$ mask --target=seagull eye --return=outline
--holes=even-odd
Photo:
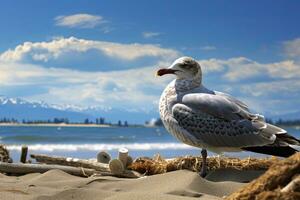
[[[187,69],[191,69],[189,68],[193,67],[185,63],[184,63],[180,65],[182,68]]]

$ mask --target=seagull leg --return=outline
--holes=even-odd
[[[207,151],[206,149],[202,149],[201,151],[202,161],[201,170],[199,174],[201,177],[205,177],[207,174],[207,165],[206,161],[207,155]]]

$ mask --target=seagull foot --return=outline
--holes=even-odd
[[[199,175],[203,178],[205,178],[207,174],[206,169],[205,171],[201,170],[199,173]]]
[[[207,167],[206,163],[208,162],[206,162],[207,156],[207,151],[206,149],[202,149],[201,153],[202,159],[201,170],[199,174],[203,179],[207,174]]]

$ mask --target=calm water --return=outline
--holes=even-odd
[[[147,128],[143,127],[135,128],[110,127],[106,128],[94,127],[48,127],[0,126],[0,143],[6,144],[11,152],[12,156],[15,161],[19,160],[19,155],[22,144],[29,146],[29,153],[41,153],[53,155],[60,155],[81,158],[95,158],[98,151],[107,150],[113,157],[117,156],[117,152],[120,147],[125,147],[129,149],[130,153],[133,157],[142,156],[152,156],[158,153],[165,157],[172,157],[184,155],[199,155],[199,149],[188,146],[179,142],[169,134],[168,134],[164,128]],[[288,128],[289,133],[299,138],[300,136],[300,130]],[[236,156],[242,156],[255,155],[249,153],[232,153]],[[255,156],[259,156],[257,153]]]

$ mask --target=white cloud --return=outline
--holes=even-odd
[[[204,73],[215,72],[220,72],[224,70],[225,69],[224,62],[224,61],[218,59],[212,58],[213,59],[203,60],[198,60],[198,63],[199,61],[201,68],[202,66],[202,71],[206,72]]]
[[[146,56],[150,56],[155,57],[158,66],[168,66],[172,60],[179,56],[181,53],[173,49],[163,48],[157,45],[147,44],[125,44],[101,41],[79,39],[72,37],[68,38],[56,38],[48,42],[26,42],[18,46],[14,49],[6,51],[0,55],[0,88],[24,86],[33,87],[43,87],[46,92],[27,97],[32,100],[43,100],[51,103],[55,103],[87,105],[103,105],[109,107],[122,106],[131,109],[139,108],[150,109],[156,108],[159,97],[163,89],[173,76],[169,76],[157,78],[154,76],[156,68],[152,66],[126,70],[103,72],[99,71],[93,72],[82,71],[60,68],[48,68],[38,65],[25,63],[30,59],[41,61],[45,61],[64,56],[66,52],[72,51],[84,53],[92,48],[109,57],[128,60],[132,60]],[[290,111],[294,106],[285,105],[282,98],[290,98],[288,102],[296,102],[294,105],[298,105],[296,101],[299,97],[300,91],[300,65],[292,59],[284,60],[279,62],[263,63],[258,62],[245,57],[236,57],[227,59],[218,59],[214,58],[205,60],[199,60],[204,72],[204,78],[214,73],[221,78],[214,81],[211,89],[221,89],[224,91],[228,91],[233,94],[240,94],[247,103],[250,102],[252,107],[262,112],[274,109],[274,111],[283,110]],[[259,78],[260,83],[254,79]],[[266,105],[271,102],[273,105]],[[246,79],[252,80],[245,82]]]
[[[207,45],[209,46],[204,46],[200,48],[201,50],[208,51],[212,51],[218,49],[214,46]]]
[[[26,98],[37,101],[43,100],[49,103],[62,104],[74,104],[86,106],[100,105],[108,107],[122,107],[149,110],[156,108],[161,93],[163,89],[170,80],[174,78],[173,76],[159,77],[154,76],[156,68],[151,66],[119,71],[99,72],[89,72],[58,68],[47,68],[38,65],[0,62],[0,88],[24,86],[33,87],[42,87],[47,89],[47,92],[34,95]],[[233,94],[238,91],[243,94],[237,98],[244,97],[244,99],[254,109],[260,112],[284,110],[290,106],[286,105],[283,109],[281,106],[284,102],[284,98],[288,97],[290,102],[299,98],[300,90],[300,79],[284,79],[271,81],[233,84],[228,82],[220,86],[212,84],[211,89],[223,88],[230,87],[230,93]],[[212,72],[208,72],[207,76]],[[217,60],[211,59],[216,62]]]
[[[142,33],[144,38],[149,38],[156,37],[162,34],[163,33],[157,32],[144,32]]]
[[[65,16],[59,16],[55,18],[56,24],[58,26],[62,26],[74,28],[74,27],[81,28],[93,28],[101,24],[106,22],[103,18],[102,16],[97,15],[93,15],[82,13],[78,14],[77,14]]]
[[[300,77],[300,65],[296,63],[292,60],[285,60],[280,62],[268,63],[260,63],[250,59],[243,57],[236,57],[225,60],[219,59],[199,60],[199,62],[202,67],[204,72],[223,72],[223,78],[230,81],[239,81],[244,80],[250,78],[261,77],[263,76],[271,78],[284,78],[282,79],[296,78]]]
[[[298,94],[300,90],[300,79],[292,80],[294,79],[291,80],[280,80],[264,82],[246,84],[241,86],[241,91],[242,91],[251,95],[252,96],[257,97],[261,96],[263,97],[270,96],[270,94],[277,95],[279,91],[281,95],[287,94],[285,95],[289,95],[291,98],[294,94]]]
[[[39,65],[12,63],[0,63],[0,87],[15,86],[30,86],[48,88],[48,92],[29,97],[33,100],[43,100],[51,103],[72,104],[87,105],[85,106],[97,105],[101,103],[106,106],[128,106],[128,108],[138,108],[153,109],[157,103],[160,94],[147,91],[147,90],[153,90],[162,91],[165,86],[171,77],[159,78],[155,76],[156,67],[144,67],[137,69],[124,70],[120,71],[100,72],[86,72],[60,68],[45,68]]]
[[[159,57],[169,59],[174,59],[181,54],[176,50],[167,48],[163,48],[158,45],[148,44],[140,44],[138,43],[126,44],[111,42],[91,40],[80,39],[73,37],[68,38],[55,38],[54,40],[47,42],[26,42],[16,47],[12,50],[10,49],[0,54],[0,61],[10,62],[23,61],[28,57],[36,61],[42,61],[46,62],[51,59],[55,59],[61,56],[68,52],[74,51],[83,53],[87,51],[92,49],[97,50],[101,53],[105,55],[113,58],[117,58],[125,60],[134,60],[139,58],[148,56],[153,57]]]
[[[292,58],[294,58],[299,59],[300,55],[300,38],[296,38],[296,39],[288,41],[286,41],[282,44],[284,44],[284,53],[288,56]]]
[[[300,79],[289,79],[285,80],[279,80],[260,82],[254,82],[245,84],[233,85],[235,91],[240,91],[240,95],[244,97],[240,100],[242,100],[248,104],[250,108],[255,110],[257,112],[268,114],[276,115],[288,113],[292,113],[299,110],[298,109],[300,102]]]

